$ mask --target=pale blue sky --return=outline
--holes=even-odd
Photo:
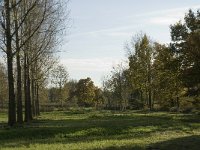
[[[124,42],[130,41],[131,37],[141,31],[145,32],[154,40],[165,43],[170,41],[169,25],[183,18],[185,13],[191,8],[195,10],[200,8],[200,0],[138,0],[71,0],[69,5],[72,28],[71,26],[69,33],[64,40],[64,43],[62,47],[62,53],[60,53],[61,61],[67,68],[71,78],[79,80],[81,78],[91,77],[96,85],[101,85],[101,81],[102,77],[110,72],[113,66],[125,59]]]

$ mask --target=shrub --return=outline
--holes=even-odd
[[[172,107],[168,110],[171,112],[179,112],[179,108],[177,107]]]

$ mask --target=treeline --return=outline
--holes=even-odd
[[[16,123],[30,122],[34,117],[39,115],[39,104],[40,94],[46,86],[46,81],[50,69],[56,61],[55,57],[56,47],[60,43],[62,33],[65,25],[64,21],[67,17],[66,8],[67,10],[66,4],[59,0],[5,0],[0,3],[1,16],[0,21],[1,26],[0,31],[0,47],[3,52],[6,59],[6,65],[5,69],[1,64],[0,73],[1,74],[0,81],[0,95],[1,105],[3,105],[8,94],[8,123],[11,127]],[[7,81],[4,81],[6,77]]]
[[[103,109],[104,99],[103,95],[103,91],[101,89],[94,85],[94,82],[88,77],[89,78],[81,79],[77,82],[76,80],[71,80],[67,82],[63,85],[63,88],[58,87],[56,88],[55,86],[51,88],[48,89],[49,96],[48,98],[49,100],[45,107],[51,107],[49,108],[50,109],[46,108],[46,110],[51,110],[56,108],[55,107],[59,109],[67,109],[70,107],[94,107],[97,109]],[[50,105],[53,104],[55,105]]]
[[[135,36],[129,44],[127,44],[126,49],[129,53],[128,58],[128,67],[123,67],[123,63],[113,69],[111,77],[105,80],[103,87],[106,94],[108,107],[112,108],[114,107],[123,110],[127,108],[138,109],[181,111],[185,112],[196,111],[200,110],[200,99],[199,95],[200,91],[200,11],[194,12],[191,9],[185,16],[184,21],[180,21],[170,26],[171,40],[172,40],[170,44],[161,44],[157,42],[153,42],[146,34],[140,34]]]
[[[128,54],[128,63],[122,63],[114,67],[110,75],[104,78],[102,88],[96,87],[90,78],[82,79],[78,81],[67,81],[62,86],[58,86],[48,89],[49,101],[50,103],[54,103],[56,105],[51,105],[52,109],[55,106],[64,108],[73,107],[94,107],[97,109],[112,109],[116,110],[137,109],[164,111],[198,112],[200,109],[200,99],[199,95],[200,91],[200,11],[194,12],[191,9],[185,16],[184,20],[176,23],[170,26],[171,42],[167,44],[162,44],[152,41],[150,37],[143,33],[138,34],[132,38],[131,42],[127,44],[125,48]]]

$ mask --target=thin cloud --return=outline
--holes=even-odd
[[[169,26],[169,25],[174,23],[178,21],[178,20],[182,20],[183,19],[185,14],[187,13],[189,9],[194,9],[192,10],[196,9],[196,10],[200,8],[200,5],[196,5],[198,6],[191,6],[178,8],[172,9],[163,10],[159,11],[149,12],[151,13],[141,14],[140,18],[142,16],[149,16],[146,22],[146,24],[161,25]]]
[[[170,14],[175,15],[180,14],[178,15],[182,14],[182,15],[190,9],[200,9],[200,5],[192,5],[190,6],[177,8],[169,9],[160,10],[144,13],[139,14],[128,16],[126,17],[128,18],[143,17],[159,16],[166,14]]]
[[[94,72],[92,71],[99,72],[109,71],[113,65],[118,64],[116,63],[120,62],[120,59],[114,58],[99,58],[83,59],[74,59],[70,58],[72,59],[61,59],[61,63],[71,70],[72,71],[87,71],[87,72],[89,71]]]
[[[149,24],[156,25],[169,25],[179,20],[184,17],[184,14],[190,9],[199,9],[200,7],[200,5],[195,5],[197,6],[191,6],[178,8],[162,10],[149,12],[148,13],[144,13],[128,16],[123,16],[125,17],[120,19],[124,20],[124,18],[131,20],[130,25],[120,26],[116,26],[111,28],[101,29],[93,31],[84,32],[76,34],[72,34],[71,37],[82,36],[91,36],[95,37],[103,35],[106,36],[126,36],[124,37],[130,36],[130,30],[132,30],[132,31],[139,28],[142,23],[143,27],[145,25],[151,25]]]

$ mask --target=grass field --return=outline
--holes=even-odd
[[[70,149],[79,150],[77,149],[84,150],[86,149],[91,150],[114,150],[118,149],[127,150],[151,150],[155,149],[160,150],[200,150],[200,116],[196,115],[182,114],[154,113],[148,113],[131,111],[123,112],[100,111],[84,110],[63,111],[44,113],[38,119],[29,124],[12,128],[6,127],[6,114],[0,113],[0,149],[11,150],[28,150],[26,149],[35,150],[59,150],[63,149],[66,150]]]

